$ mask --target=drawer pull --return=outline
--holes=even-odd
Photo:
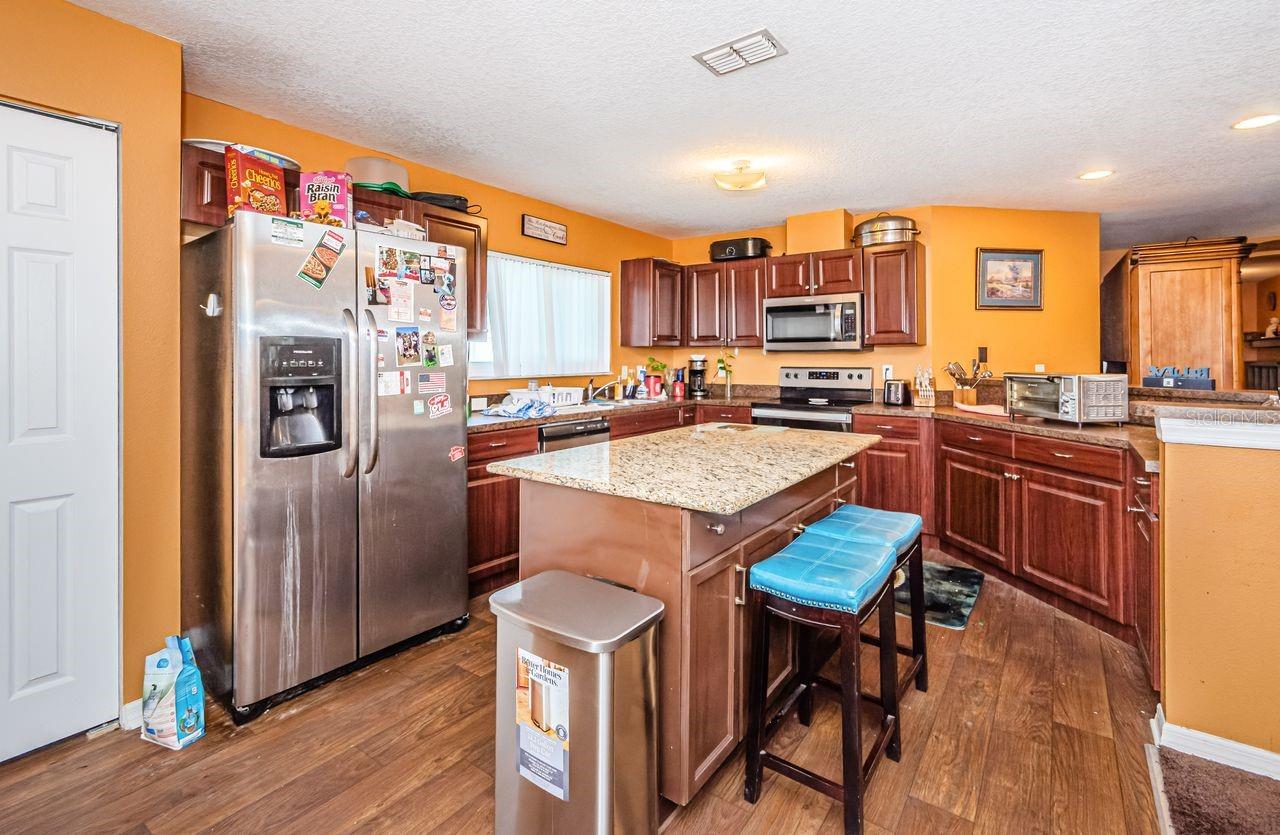
[[[893,431],[894,427],[890,425],[876,425],[876,428],[886,430]]]
[[[968,435],[967,438],[968,440],[976,442],[981,442],[984,438],[981,436]]]
[[[849,503],[843,499],[837,498],[833,500],[837,506],[841,506]]]
[[[1016,481],[1021,479],[1021,476],[1014,473],[1006,472],[1003,474],[1005,478]]]
[[[796,534],[801,534],[805,532],[807,526],[801,523],[796,525],[792,528],[792,532]]]
[[[852,469],[856,469],[856,462],[840,462],[839,466],[848,468]]]
[[[722,523],[709,524],[705,527],[710,531],[718,535],[723,535],[725,532],[725,525]]]
[[[1129,506],[1125,509],[1129,512],[1146,514],[1146,509],[1141,506]]]
[[[1134,482],[1141,486],[1150,486],[1152,481],[1148,478],[1138,477],[1134,477]]]
[[[735,605],[742,606],[746,606],[747,575],[748,569],[741,565],[735,565],[735,570],[741,579],[741,591],[739,595],[734,598]]]
[[[726,419],[734,417],[734,413],[726,413],[722,412],[719,416],[721,418]]]
[[[498,448],[507,446],[508,442],[502,441],[504,442],[489,442],[489,448]]]
[[[1067,459],[1075,458],[1073,454],[1054,451],[1052,454],[1056,457]]]

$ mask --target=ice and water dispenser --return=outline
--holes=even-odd
[[[334,338],[275,336],[262,338],[260,344],[260,418],[261,456],[268,458],[294,457],[319,453],[339,448],[341,435],[341,340]]]

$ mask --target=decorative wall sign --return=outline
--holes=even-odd
[[[1042,309],[1042,274],[1043,250],[984,249],[977,248],[976,305],[977,309]]]
[[[567,225],[535,217],[527,214],[522,214],[522,234],[526,236],[544,240],[562,245],[567,245]]]

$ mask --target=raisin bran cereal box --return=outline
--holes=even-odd
[[[336,226],[351,227],[351,176],[345,172],[329,171],[305,172],[300,175],[300,206],[301,216],[304,220]]]
[[[228,218],[237,210],[244,209],[266,214],[282,216],[286,214],[286,203],[283,170],[279,167],[228,145],[225,154],[225,166],[227,178],[227,198]]]

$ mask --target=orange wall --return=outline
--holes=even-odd
[[[263,147],[294,157],[306,169],[342,169],[350,157],[372,155],[386,156],[407,166],[410,189],[462,194],[483,207],[482,215],[489,220],[489,250],[606,271],[613,273],[612,354],[610,365],[615,371],[623,364],[635,365],[649,356],[649,351],[619,347],[618,317],[618,271],[621,260],[639,257],[670,257],[670,240],[458,176],[288,124],[189,93],[183,96],[182,130],[184,136],[213,136]],[[520,235],[521,216],[525,212],[568,225],[568,244],[563,246]],[[473,393],[497,392],[524,385],[523,379],[513,382],[509,380],[476,380],[469,386]],[[557,378],[558,385],[584,385],[586,377]]]
[[[1280,564],[1274,548],[1273,504],[1265,487],[1280,482],[1280,451],[1165,444],[1161,461],[1161,502],[1163,606],[1163,708],[1168,722],[1280,753],[1280,712],[1275,711],[1275,694],[1280,691],[1280,665],[1275,662],[1274,648],[1280,645],[1280,622],[1274,611],[1275,590],[1280,584]]]
[[[163,638],[179,629],[179,372],[175,361],[178,349],[179,189],[179,154],[182,65],[179,44],[66,3],[49,0],[10,0],[4,7],[5,26],[0,32],[0,95],[38,106],[120,123],[122,271],[123,463],[123,697],[127,701],[140,697],[143,657],[163,646]]]

